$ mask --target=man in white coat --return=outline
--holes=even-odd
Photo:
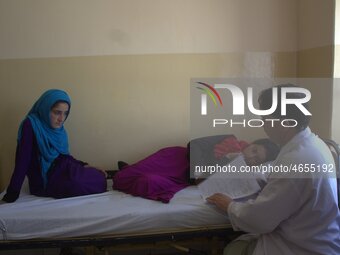
[[[237,240],[229,244],[224,251],[225,255],[251,254],[258,255],[340,255],[340,215],[337,202],[337,185],[335,176],[336,172],[333,158],[328,148],[323,141],[313,134],[308,126],[310,117],[294,105],[287,105],[287,115],[281,115],[281,94],[282,88],[293,87],[292,85],[281,85],[276,87],[278,91],[278,106],[275,112],[265,118],[270,119],[293,119],[292,124],[297,123],[296,127],[284,127],[279,121],[271,122],[265,121],[264,130],[271,139],[281,146],[281,150],[274,164],[278,169],[286,167],[285,171],[272,172],[269,176],[267,183],[256,199],[245,202],[236,202],[224,194],[215,194],[208,198],[208,201],[227,213],[234,230],[241,230],[249,233],[242,236]],[[272,94],[273,88],[269,88],[261,93],[259,100],[260,110],[270,109],[272,105]],[[302,93],[290,93],[291,98],[303,98]],[[303,106],[308,110],[308,104],[304,102]]]

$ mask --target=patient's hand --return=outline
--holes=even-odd
[[[209,202],[217,206],[218,208],[227,213],[228,212],[228,208],[230,204],[233,200],[228,196],[224,194],[220,193],[216,193],[211,196],[205,199]]]

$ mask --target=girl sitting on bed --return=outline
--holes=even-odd
[[[190,174],[188,157],[189,149],[182,147],[171,147],[165,148],[134,164],[130,165],[121,161],[118,164],[121,171],[117,172],[113,178],[113,188],[135,196],[139,196],[153,200],[157,200],[168,203],[175,193],[189,185]],[[224,165],[229,163],[237,154],[242,153],[248,165],[259,165],[265,162],[274,160],[278,154],[279,150],[278,146],[268,139],[263,139],[257,140],[250,144],[242,141],[238,141],[234,136],[224,136],[222,140],[218,136],[219,142],[209,147],[204,139],[198,140],[204,144],[200,150],[204,153],[209,155],[209,160],[204,161],[205,165],[216,164]],[[209,143],[214,142],[215,138],[208,137]],[[190,146],[196,148],[199,146],[194,146],[194,140]],[[209,149],[211,153],[205,153],[205,149]]]
[[[17,200],[25,177],[27,175],[31,194],[38,196],[45,196],[57,198],[61,198],[85,195],[106,192],[106,172],[89,166],[85,163],[74,158],[69,154],[68,137],[63,125],[69,114],[71,105],[70,99],[66,92],[54,89],[47,91],[39,98],[20,125],[18,133],[15,166],[7,191],[2,200],[9,203]]]

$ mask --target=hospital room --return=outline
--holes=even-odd
[[[0,0],[0,153],[0,255],[130,255],[187,254],[308,255],[315,254],[340,255],[340,119],[337,115],[340,104],[340,10],[340,0],[28,0]]]

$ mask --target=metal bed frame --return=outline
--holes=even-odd
[[[184,230],[175,230],[163,232],[155,232],[143,234],[100,235],[70,238],[38,239],[24,240],[0,241],[0,250],[38,249],[51,248],[91,247],[95,247],[101,249],[108,247],[118,247],[124,245],[130,244],[138,248],[138,245],[144,245],[148,244],[156,248],[158,244],[164,245],[165,244],[169,247],[184,247],[182,246],[177,246],[187,241],[197,239],[200,243],[203,239],[210,243],[211,251],[207,254],[216,254],[220,251],[215,250],[219,246],[223,248],[227,243],[243,233],[234,231],[229,223],[228,225],[197,228]],[[206,254],[208,253],[188,248],[188,254]]]

